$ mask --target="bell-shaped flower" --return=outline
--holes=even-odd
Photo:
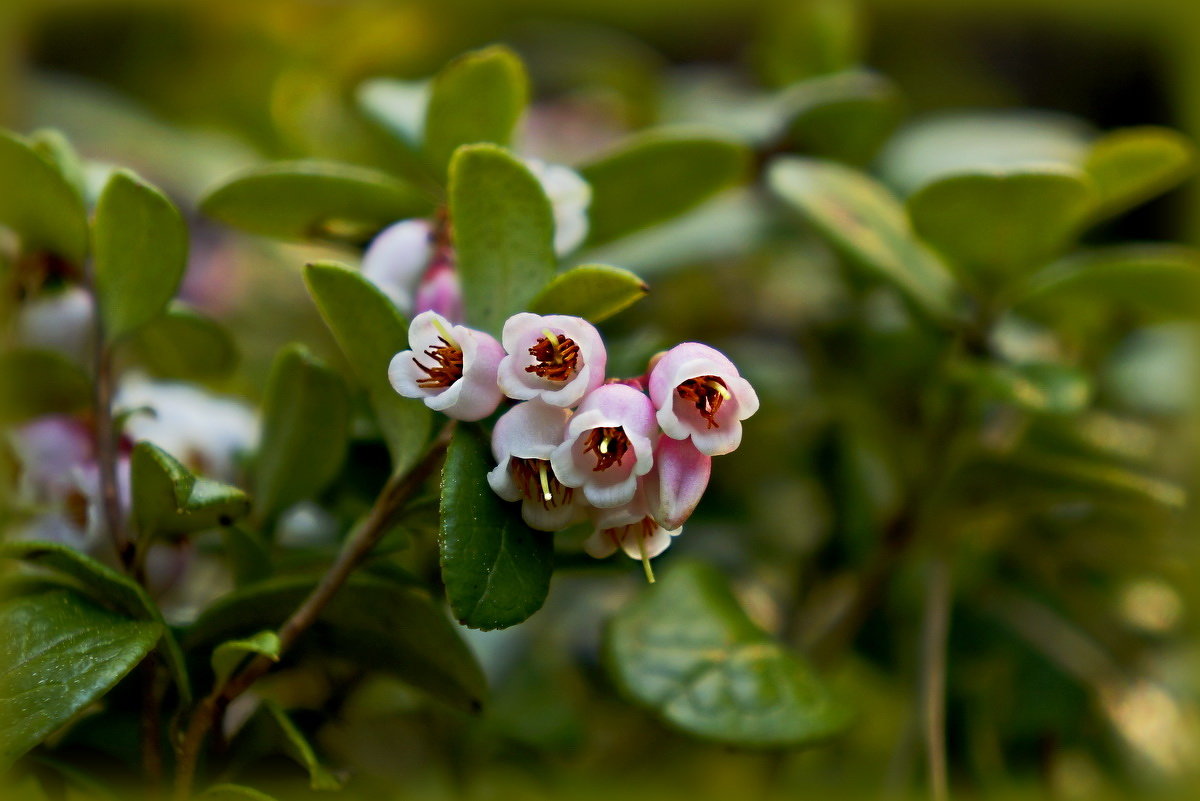
[[[653,465],[653,437],[656,431],[654,409],[649,399],[636,389],[620,384],[609,384],[596,389],[587,396],[567,425],[566,436],[551,456],[551,464],[563,485],[581,489],[586,500],[597,508],[612,508],[631,503],[638,488],[638,479],[648,473]]]
[[[587,508],[575,490],[562,484],[557,477],[550,462],[551,453],[562,441],[571,411],[535,400],[517,405],[499,418],[493,430],[492,449],[497,465],[487,476],[489,485],[504,500],[522,502],[522,517],[530,527],[546,531],[558,531],[579,520]]]
[[[712,457],[698,451],[690,440],[676,440],[664,435],[660,437],[655,449],[653,470],[643,479],[643,492],[648,509],[648,514],[664,528],[674,530],[680,528],[691,515],[705,492],[710,478]]]
[[[706,345],[689,342],[675,346],[658,360],[651,371],[649,383],[650,395],[657,410],[657,420],[664,433],[673,439],[681,440],[690,438],[701,453],[712,456],[733,452],[740,444],[742,433],[741,421],[758,411],[759,402],[756,392],[724,354]]]
[[[500,388],[508,397],[519,400],[538,398],[551,405],[566,408],[576,406],[587,393],[603,384],[607,357],[605,347],[598,331],[582,318],[562,315],[541,316],[529,313],[518,313],[507,320],[501,335],[506,355],[500,365],[498,379]]]
[[[414,309],[417,313],[432,311],[453,322],[463,321],[464,316],[461,286],[457,271],[448,261],[435,261],[421,279],[417,287],[414,303]]]
[[[619,548],[631,558],[641,560],[648,580],[653,584],[654,576],[649,561],[662,553],[681,532],[682,528],[666,529],[651,517],[645,495],[640,489],[631,502],[618,508],[597,510],[593,516],[595,527],[593,533],[584,543],[584,551],[596,558],[607,558]]]
[[[503,397],[496,383],[497,370],[504,352],[495,339],[485,333],[449,323],[445,318],[433,311],[425,311],[414,318],[409,329],[409,350],[401,351],[394,356],[389,366],[388,375],[393,388],[404,397],[421,399],[429,408],[459,420],[474,421],[487,416],[495,410]]]
[[[383,230],[372,241],[363,255],[361,269],[363,275],[380,289],[406,314],[414,312],[414,289],[430,264],[433,254],[432,227],[429,221],[422,219],[411,219],[396,223]]]
[[[557,254],[562,257],[579,247],[586,238],[589,226],[587,213],[592,197],[591,187],[577,172],[563,165],[545,163],[536,159],[526,159],[525,164],[538,180],[551,205],[555,224],[554,247]]]

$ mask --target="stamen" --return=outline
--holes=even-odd
[[[429,389],[445,388],[450,386],[463,376],[463,353],[453,342],[445,337],[439,337],[440,346],[435,345],[423,351],[423,355],[435,361],[433,366],[427,366],[413,357],[412,362],[425,373],[427,377],[416,380],[418,387]],[[443,329],[435,319],[434,323],[439,329]]]
[[[677,386],[676,391],[678,397],[693,404],[701,416],[707,423],[706,428],[720,427],[715,418],[723,403],[733,397],[723,380],[716,376],[708,375],[686,380]]]
[[[579,364],[580,350],[577,344],[569,337],[556,335],[548,329],[542,329],[543,336],[527,351],[538,361],[534,364],[526,367],[525,371],[554,382],[566,382],[576,375]]]
[[[593,452],[596,458],[596,465],[593,469],[594,472],[605,470],[615,465],[621,465],[626,454],[631,446],[627,436],[621,427],[599,427],[591,430],[585,441],[584,453]]]
[[[565,505],[571,502],[574,490],[561,484],[554,474],[549,462],[543,459],[514,457],[510,461],[510,472],[525,499],[540,501],[543,507],[548,510],[554,507]]]

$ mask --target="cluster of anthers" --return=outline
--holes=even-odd
[[[697,505],[709,481],[712,457],[731,452],[741,443],[741,421],[755,413],[759,404],[756,392],[725,355],[705,344],[682,343],[652,359],[647,373],[635,379],[605,379],[607,352],[598,330],[580,317],[518,313],[506,321],[500,342],[485,333],[454,324],[432,310],[415,317],[409,330],[410,349],[395,355],[388,374],[396,391],[452,418],[472,422],[491,415],[505,398],[521,401],[497,419],[491,442],[497,465],[488,475],[489,486],[504,500],[521,502],[523,519],[533,528],[555,532],[589,519],[596,528],[584,547],[590,555],[603,559],[620,548],[630,557],[642,560],[649,580],[654,581],[649,560],[665,550]]]

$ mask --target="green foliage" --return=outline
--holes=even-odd
[[[582,265],[556,275],[530,303],[530,311],[542,314],[564,314],[582,317],[594,323],[604,320],[624,310],[643,298],[649,291],[649,287],[635,274],[625,269],[604,265]]]
[[[17,424],[44,414],[73,413],[84,408],[91,398],[91,382],[81,368],[57,352],[31,349],[15,349],[0,354],[0,424]]]
[[[96,295],[105,336],[111,340],[119,339],[163,313],[179,286],[187,265],[187,229],[178,211],[164,195],[129,172],[118,170],[111,175],[98,201],[93,227],[93,265]]]
[[[14,230],[22,239],[22,247],[27,252],[46,251],[81,266],[88,250],[88,232],[87,215],[81,197],[56,166],[19,137],[0,130],[0,182],[10,189],[0,194],[0,223]]]
[[[276,662],[280,660],[281,644],[278,634],[271,630],[265,630],[247,638],[232,640],[222,643],[213,650],[211,660],[215,686],[222,686],[248,656],[259,655],[265,656]]]
[[[442,478],[442,508],[439,541],[443,582],[455,617],[464,625],[485,630],[503,628],[522,622],[543,606],[553,569],[553,540],[550,534],[532,530],[521,520],[518,507],[501,500],[489,487],[485,474],[492,466],[488,442],[474,429],[459,427],[448,451]]]
[[[250,499],[238,488],[193,474],[169,454],[149,442],[140,442],[135,447],[131,458],[132,478],[133,519],[140,538],[147,540],[160,536],[177,536],[231,524],[249,511]]]
[[[845,728],[850,719],[847,707],[835,699],[809,666],[781,646],[751,622],[732,595],[719,571],[700,563],[674,564],[658,584],[645,590],[642,597],[624,607],[611,622],[605,637],[608,667],[623,692],[681,730],[707,739],[747,747],[793,747],[825,740]]]
[[[131,338],[129,343],[133,356],[139,365],[158,377],[181,380],[203,380],[223,377],[232,371],[237,364],[238,352],[232,337],[225,327],[211,317],[176,302],[162,314],[140,328]]]
[[[1195,160],[1195,148],[1187,138],[1172,130],[1152,127],[1119,129],[1096,140],[1088,153],[1084,166],[1098,189],[1097,217],[1109,217],[1123,212],[1174,186],[1192,173]]]
[[[849,71],[799,83],[784,91],[776,102],[784,118],[783,140],[796,152],[856,164],[866,163],[873,157],[901,120],[902,104],[898,89],[887,79],[873,73],[858,71]]]
[[[274,702],[266,701],[263,705],[263,710],[268,719],[272,721],[282,738],[282,743],[285,753],[308,771],[311,789],[328,791],[341,789],[342,781],[327,770],[320,762],[312,746],[288,716],[285,711]]]
[[[345,457],[349,430],[350,400],[346,387],[339,376],[298,345],[281,350],[271,373],[263,406],[264,425],[255,468],[254,512],[257,519],[267,520],[297,502],[311,498],[320,493],[337,474]]]

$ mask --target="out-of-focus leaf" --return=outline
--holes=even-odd
[[[221,531],[224,548],[224,554],[229,561],[236,585],[240,587],[265,578],[271,574],[272,568],[270,551],[259,535],[236,525],[223,527]]]
[[[815,228],[852,259],[898,287],[922,310],[936,319],[945,320],[955,315],[955,286],[953,278],[939,259],[914,236],[901,205],[885,188],[860,172],[836,163],[786,156],[771,164],[768,180],[775,193],[805,216]]]
[[[278,661],[280,657],[281,645],[278,635],[272,630],[264,630],[250,637],[221,643],[213,650],[211,661],[214,677],[214,686],[222,686],[247,656],[254,655],[266,656],[273,661]]]
[[[457,151],[450,168],[449,200],[458,270],[461,277],[465,315],[469,325],[498,335],[507,317],[524,309],[554,275],[557,262],[553,247],[554,223],[551,206],[538,180],[522,163],[504,149],[491,145],[468,145]]]
[[[1184,135],[1170,129],[1153,127],[1139,127],[1114,131],[1097,140],[1088,153],[1084,167],[1098,188],[1098,203],[1093,215],[1100,218],[1113,216],[1137,205],[1175,186],[1192,172],[1195,160],[1195,147]]]
[[[306,267],[305,280],[322,316],[367,394],[391,456],[393,472],[398,474],[407,471],[421,456],[432,429],[433,414],[420,401],[399,396],[389,383],[387,371],[392,356],[408,347],[408,323],[388,298],[359,272],[335,263],[315,263]]]
[[[223,783],[209,787],[197,797],[205,801],[277,801],[274,797],[250,787],[227,783]]]
[[[140,328],[130,341],[134,355],[140,365],[159,377],[183,380],[200,380],[224,376],[234,368],[238,359],[238,352],[231,336],[223,326],[208,316],[181,304],[173,304],[165,313]]]
[[[551,281],[530,303],[530,311],[541,314],[562,314],[582,317],[592,322],[599,322],[624,310],[645,296],[650,289],[637,275],[625,269],[604,265],[584,265],[573,268],[554,277]]]
[[[17,349],[0,354],[0,424],[11,425],[47,414],[70,413],[83,409],[90,403],[91,382],[82,369],[64,356],[54,351],[30,349]]]
[[[1086,174],[1062,166],[1037,170],[965,173],[945,176],[922,187],[908,199],[908,209],[915,231],[967,274],[990,282],[1035,270],[1056,255],[1078,231],[1093,202],[1095,193]]]
[[[432,201],[412,186],[382,172],[362,167],[330,162],[300,161],[276,163],[250,169],[237,174],[211,192],[201,203],[202,211],[217,220],[255,234],[286,239],[348,241],[356,244],[366,242],[384,227],[396,221],[428,214],[432,209]]]
[[[302,650],[308,643],[319,647],[319,654],[334,654],[352,659],[364,667],[386,672],[406,681],[450,705],[468,711],[479,711],[486,694],[486,683],[478,664],[439,604],[415,583],[404,583],[361,575],[353,577],[334,597],[313,626],[298,640],[297,647]],[[248,636],[265,629],[277,629],[313,589],[315,582],[307,578],[272,579],[229,593],[205,610],[189,631],[184,644],[190,649],[212,649],[221,642]]]
[[[797,3],[772,3],[762,15],[753,55],[755,63],[768,84],[779,86],[847,69],[860,62],[863,43],[862,8],[849,0],[811,0]]]
[[[47,250],[81,267],[88,250],[88,223],[83,201],[69,182],[50,161],[40,155],[24,141],[15,135],[0,130],[0,184],[9,188],[0,194],[0,225],[10,228],[21,237],[24,251]]]
[[[114,340],[151,321],[165,310],[178,288],[187,266],[188,243],[187,228],[178,210],[163,194],[128,171],[118,170],[111,175],[98,201],[93,226],[93,263],[98,304],[106,338]]]
[[[390,79],[370,79],[359,86],[355,96],[359,105],[368,116],[395,136],[407,147],[415,150],[420,148],[424,135],[425,117],[430,97],[430,81],[401,81]]]
[[[344,782],[322,765],[311,745],[281,707],[273,701],[268,700],[263,703],[264,713],[274,722],[283,738],[283,747],[285,752],[302,767],[306,769],[309,775],[311,790],[340,790]]]
[[[491,466],[490,447],[478,431],[462,426],[455,433],[447,455],[442,478],[442,519],[439,541],[443,582],[454,614],[464,625],[485,630],[503,628],[522,622],[543,606],[553,569],[553,535],[532,530],[522,521],[517,506],[503,502],[491,489],[485,477]]]
[[[427,155],[439,174],[447,169],[456,150],[463,145],[486,143],[507,146],[528,101],[529,81],[520,58],[505,46],[495,46],[464,54],[452,61],[435,76],[430,87],[429,101],[424,120],[424,144]]]
[[[32,149],[56,167],[61,174],[86,204],[87,188],[84,163],[65,136],[57,129],[41,129],[29,134],[28,141]]]
[[[251,502],[244,492],[235,487],[194,475],[168,453],[147,441],[142,441],[135,446],[131,457],[133,517],[139,537],[167,536],[184,534],[230,524],[245,515]]]
[[[851,71],[802,82],[784,91],[777,102],[785,119],[784,137],[789,146],[799,153],[856,164],[865,164],[873,157],[900,121],[902,109],[900,93],[892,82],[876,74],[862,71]]]
[[[1087,374],[1078,368],[1052,363],[1028,363],[1015,365],[978,365],[968,371],[966,375],[981,384],[989,394],[1032,411],[1056,414],[1071,414],[1086,408],[1093,390]]]
[[[850,711],[832,695],[812,669],[753,624],[738,604],[723,577],[714,568],[700,563],[681,563],[664,572],[663,578],[618,613],[605,632],[607,666],[622,691],[678,729],[699,737],[746,747],[792,747],[817,742],[836,735],[849,724]]]
[[[0,767],[5,767],[74,716],[77,712],[102,696],[149,654],[164,631],[158,622],[131,620],[94,604],[77,593],[63,589],[7,598],[0,605],[0,663],[6,667],[0,675],[0,717],[5,723],[0,729]]]
[[[592,200],[588,210],[589,228],[587,245],[597,246],[639,230],[668,220],[694,208],[719,192],[734,185],[745,177],[749,163],[749,151],[741,144],[716,136],[682,130],[659,130],[641,134],[628,140],[606,155],[581,167],[579,172],[592,188]]]
[[[263,430],[255,465],[254,510],[257,520],[266,520],[295,503],[314,497],[335,477],[345,457],[349,435],[350,398],[341,377],[311,356],[301,345],[283,349],[276,360],[268,384],[263,406]]]

